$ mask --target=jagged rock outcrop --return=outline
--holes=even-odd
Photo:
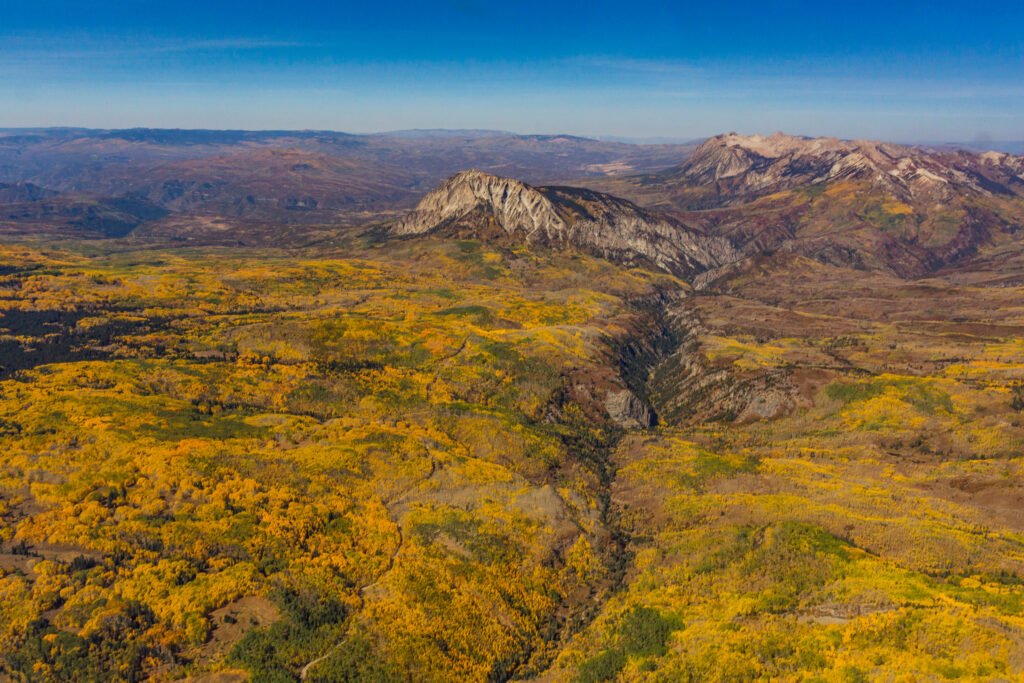
[[[655,422],[653,413],[649,407],[629,389],[617,391],[611,391],[606,395],[605,408],[611,420],[619,426],[628,429],[652,427]]]
[[[398,235],[410,235],[426,233],[466,216],[478,208],[487,207],[500,227],[511,234],[519,233],[527,240],[544,238],[557,239],[569,230],[566,222],[546,196],[534,188],[515,179],[498,177],[478,171],[466,171],[452,177],[437,189],[424,196],[414,211],[395,223],[391,228],[391,232]]]
[[[690,276],[733,260],[738,256],[728,240],[703,234],[670,217],[645,210],[628,201],[585,189],[565,187],[534,187],[513,179],[504,178],[477,171],[467,171],[454,176],[436,190],[424,197],[415,210],[386,228],[391,235],[405,236],[440,233],[513,241],[557,248],[577,248],[622,263],[645,262],[680,276]]]

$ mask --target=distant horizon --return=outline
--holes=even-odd
[[[990,149],[1001,152],[1004,146],[1013,147],[1019,153],[1024,153],[1024,133],[1017,139],[959,140],[955,139],[909,140],[878,138],[869,138],[841,135],[812,135],[786,130],[749,132],[732,130],[703,135],[672,137],[651,137],[623,135],[585,135],[568,131],[540,131],[528,132],[482,128],[411,128],[387,130],[352,130],[305,128],[222,128],[200,127],[133,126],[127,127],[62,125],[9,126],[0,126],[0,132],[34,132],[74,131],[112,133],[137,131],[176,132],[242,133],[251,134],[326,134],[360,136],[406,136],[417,134],[427,137],[434,137],[467,135],[478,137],[569,137],[602,142],[613,142],[638,145],[681,145],[698,144],[716,136],[731,134],[768,137],[776,133],[807,138],[833,138],[846,141],[865,140],[914,146],[935,146],[952,145],[975,149]]]

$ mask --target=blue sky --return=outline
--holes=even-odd
[[[599,0],[554,2],[469,0],[329,2],[90,0],[0,0],[0,126],[176,127],[326,129],[363,132],[408,128],[478,128],[604,136],[693,138],[730,130],[751,133],[776,131],[917,141],[1024,140],[1024,2],[866,1],[847,3],[734,0],[729,4]]]

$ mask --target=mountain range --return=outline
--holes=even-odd
[[[680,164],[656,173],[585,181],[589,186],[622,196],[648,208],[668,213],[706,234],[726,237],[746,256],[781,250],[799,253],[827,263],[858,268],[882,269],[903,277],[917,277],[968,261],[983,251],[1018,245],[1017,232],[1023,221],[1024,159],[1004,153],[934,150],[873,142],[799,137],[777,134],[769,137],[728,134],[709,139]]]
[[[1012,154],[773,134],[769,136],[720,135],[695,145],[633,145],[565,136],[519,136],[496,131],[409,131],[365,136],[320,132],[171,131],[148,130],[98,131],[70,130],[7,131],[0,136],[0,230],[24,234],[54,231],[63,234],[167,239],[178,234],[192,243],[257,243],[268,238],[299,244],[330,239],[332,227],[341,232],[389,223],[391,233],[405,235],[443,231],[556,247],[575,247],[627,262],[646,262],[687,277],[747,257],[780,251],[801,254],[824,263],[886,271],[902,277],[921,277],[993,252],[1011,258],[1019,242],[1016,233],[1024,219],[1024,158]],[[271,225],[293,225],[275,239]]]

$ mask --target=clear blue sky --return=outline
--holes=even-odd
[[[1024,1],[957,2],[904,0],[844,2],[705,2],[478,0],[321,2],[305,1],[0,0],[0,126],[68,125],[102,127],[316,128],[362,132],[407,128],[476,128],[618,136],[691,138],[724,131],[800,133],[907,140],[1024,140]]]

